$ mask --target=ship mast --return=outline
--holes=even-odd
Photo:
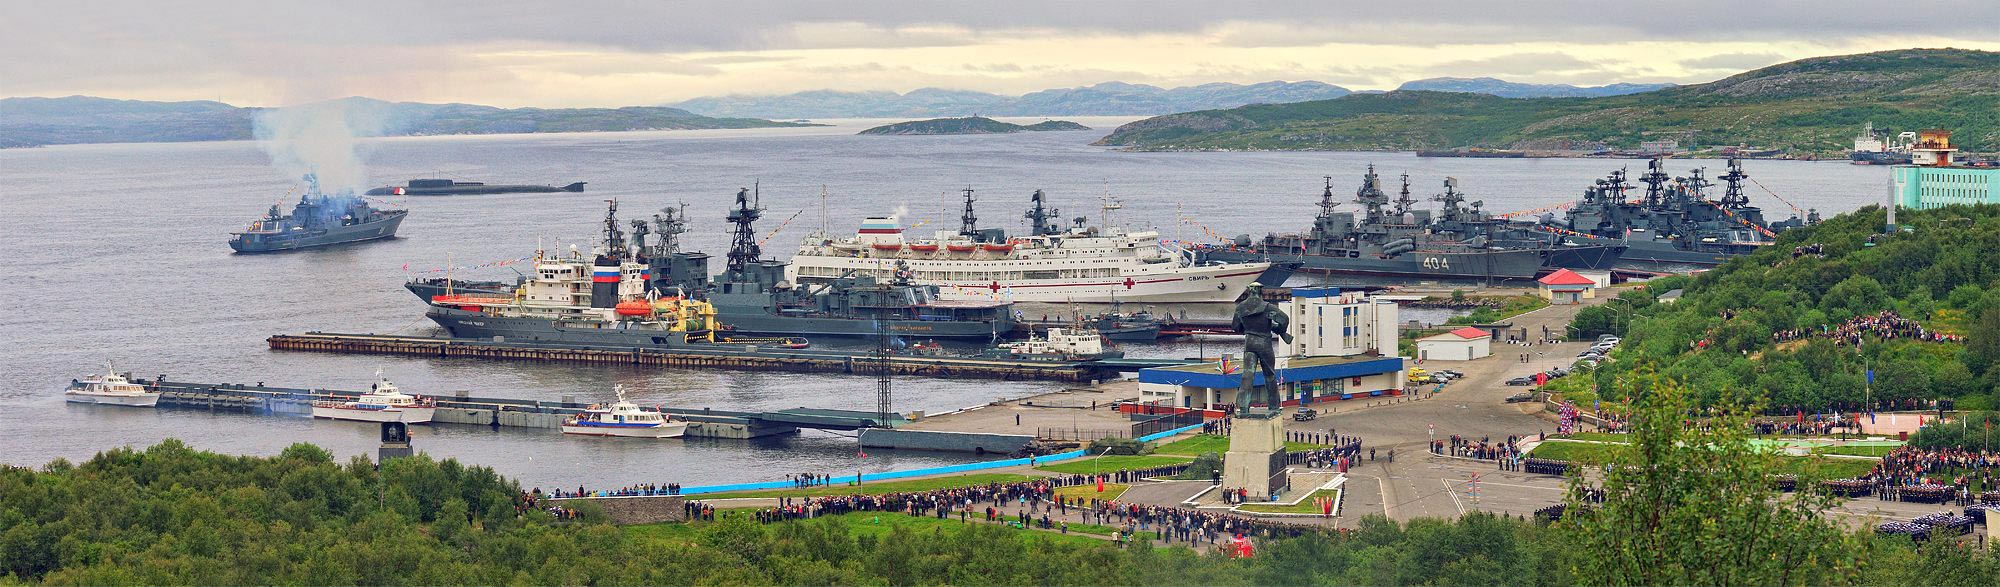
[[[1366,210],[1366,222],[1372,224],[1381,223],[1383,214],[1382,209],[1388,202],[1388,197],[1380,188],[1379,178],[1375,171],[1375,167],[1371,164],[1367,168],[1363,184],[1357,191],[1356,202],[1362,204]]]
[[[727,256],[726,270],[731,276],[731,280],[739,280],[748,266],[756,262],[761,254],[753,224],[761,216],[762,208],[752,205],[749,188],[741,188],[736,196],[737,207],[729,212],[726,220],[733,225],[733,238],[731,248]]]
[[[1031,222],[1031,232],[1033,236],[1053,235],[1061,232],[1060,227],[1050,221],[1060,217],[1059,209],[1045,207],[1045,195],[1043,191],[1038,189],[1031,195],[1032,208],[1023,216]]]
[[[1641,177],[1641,181],[1648,185],[1644,203],[1649,207],[1660,206],[1665,184],[1670,180],[1669,176],[1663,171],[1662,158],[1655,157],[1648,162],[1648,173]]]
[[[962,191],[964,198],[964,205],[961,217],[961,226],[959,234],[969,238],[977,237],[977,219],[974,209],[974,190],[969,186]]]
[[[1748,206],[1749,202],[1748,197],[1742,193],[1741,182],[1750,177],[1742,171],[1740,159],[1732,157],[1727,162],[1727,172],[1719,178],[1726,182],[1727,187],[1721,203],[1725,208],[1738,209]]]
[[[1318,205],[1320,211],[1318,215],[1318,219],[1323,220],[1330,218],[1334,215],[1334,208],[1340,204],[1335,202],[1331,186],[1332,175],[1322,176],[1325,182],[1325,186]]]
[[[1400,174],[1401,186],[1399,195],[1395,202],[1395,214],[1400,215],[1409,212],[1416,201],[1411,194],[1410,189],[1409,175],[1406,173]],[[1447,177],[1447,194],[1451,193],[1451,184],[1453,180]]]
[[[624,257],[624,250],[626,246],[626,238],[616,217],[617,203],[616,199],[607,199],[608,209],[604,223],[603,244],[605,248],[604,254],[615,259]]]

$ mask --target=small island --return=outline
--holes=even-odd
[[[1028,125],[1020,125],[1003,122],[983,117],[964,117],[960,118],[944,118],[903,122],[870,128],[857,133],[863,135],[943,135],[1012,133],[1034,131],[1091,130],[1086,126],[1069,121],[1051,120]]]

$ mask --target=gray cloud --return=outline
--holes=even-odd
[[[1683,67],[1694,70],[1729,71],[1734,72],[1760,68],[1786,61],[1784,56],[1774,53],[1728,53],[1701,58],[1685,60],[1678,62]]]

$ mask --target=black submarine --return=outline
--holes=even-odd
[[[412,179],[404,186],[385,186],[367,190],[366,195],[401,195],[424,196],[499,194],[506,193],[524,193],[583,192],[587,182],[576,182],[561,186],[548,185],[492,184],[470,181],[458,181],[450,179]]]

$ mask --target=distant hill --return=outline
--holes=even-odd
[[[863,135],[949,135],[972,134],[996,134],[1038,131],[1088,130],[1087,126],[1068,121],[1053,120],[1027,125],[1012,124],[983,117],[964,117],[960,118],[945,118],[904,122],[870,128],[857,133]]]
[[[695,98],[671,106],[714,116],[751,116],[782,119],[813,118],[949,116],[1028,116],[1151,115],[1183,111],[1334,98],[1350,93],[1347,89],[1315,81],[1293,82],[1274,81],[1248,85],[1221,83],[1166,89],[1148,85],[1109,82],[1083,87],[1045,90],[1014,97],[988,93],[927,88],[903,94],[885,91],[860,92],[814,91],[772,96],[728,96]]]
[[[158,102],[75,96],[60,98],[0,98],[0,147],[117,142],[173,142],[253,139],[254,119],[261,108],[243,108],[212,101]],[[389,102],[358,97],[341,99],[348,108],[366,111],[384,124],[372,133],[381,136],[745,128],[799,125],[746,118],[712,118],[673,108],[647,107],[560,109],[521,108],[509,109],[478,105]]]
[[[1665,136],[1704,145],[1746,145],[1830,154],[1845,151],[1860,128],[1869,121],[1884,129],[1952,128],[1956,147],[1984,151],[2000,149],[2000,53],[1949,49],[1915,49],[1807,59],[1759,69],[1712,82],[1613,97],[1517,99],[1480,94],[1402,91],[1307,102],[1199,111],[1149,118],[1119,127],[1099,144],[1154,150],[1253,149],[1290,150],[1400,150],[1469,147],[1507,147],[1530,141],[1602,141],[1618,147],[1633,147],[1649,137]]]
[[[1469,78],[1442,77],[1405,82],[1397,90],[1414,90],[1486,94],[1508,98],[1577,97],[1612,96],[1646,92],[1675,87],[1669,83],[1619,83],[1601,86],[1580,87],[1566,84],[1538,84],[1510,82],[1489,77]]]

